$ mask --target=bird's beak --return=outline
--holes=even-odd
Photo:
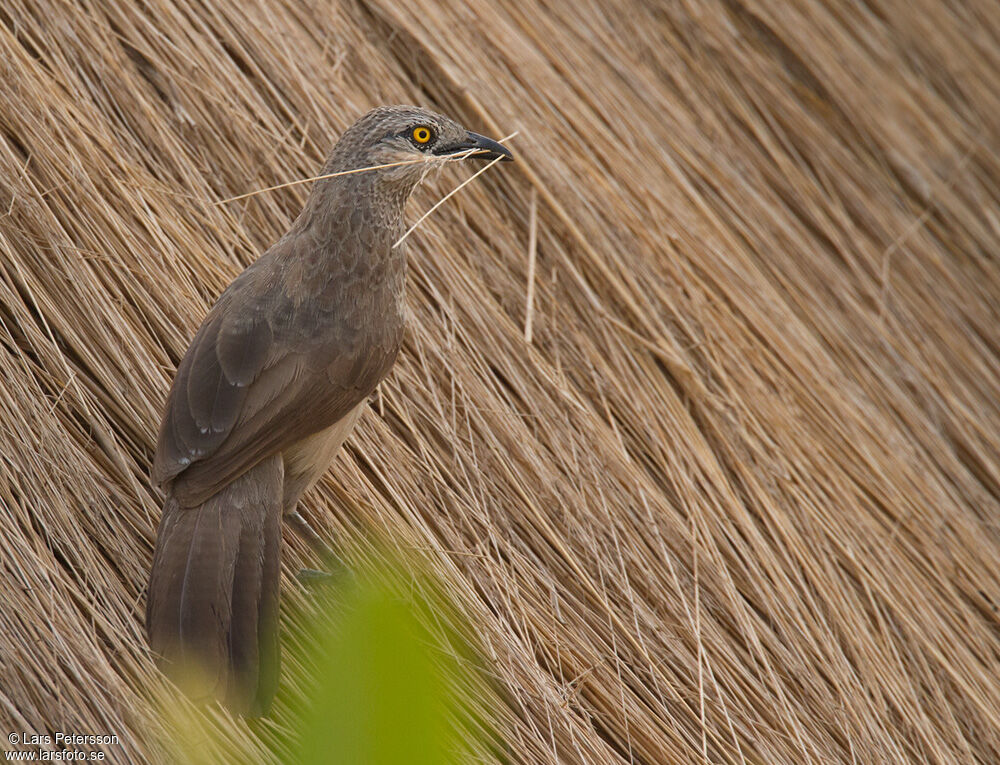
[[[513,156],[509,150],[496,141],[469,131],[465,140],[454,144],[438,147],[433,153],[442,156],[447,156],[469,152],[467,157],[472,158],[490,160],[500,159],[504,161],[513,161]]]

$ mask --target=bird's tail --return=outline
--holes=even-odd
[[[146,626],[150,645],[162,670],[193,698],[217,698],[238,714],[259,715],[267,712],[277,684],[279,667],[278,614],[280,563],[282,475],[281,457],[276,455],[262,462],[197,507],[184,507],[168,492],[159,527],[148,592]]]

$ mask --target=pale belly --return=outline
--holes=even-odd
[[[283,450],[284,475],[283,512],[287,514],[293,511],[299,498],[308,489],[326,472],[337,452],[352,430],[368,402],[364,400],[336,423]]]

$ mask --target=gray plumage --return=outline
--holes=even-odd
[[[177,369],[160,428],[151,478],[167,492],[150,578],[146,625],[150,643],[165,671],[195,696],[216,696],[237,712],[259,715],[268,709],[278,676],[277,612],[281,514],[292,512],[301,494],[320,477],[360,414],[366,400],[393,365],[403,338],[406,260],[405,245],[392,246],[404,232],[404,205],[429,164],[420,162],[317,181],[300,215],[281,239],[233,281],[210,310]],[[399,106],[374,109],[347,130],[334,148],[321,175],[413,159],[444,160],[456,154],[511,158],[502,146],[466,130],[452,120],[416,107]]]

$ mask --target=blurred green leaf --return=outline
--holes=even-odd
[[[454,762],[458,747],[453,726],[452,699],[439,656],[431,656],[429,635],[419,626],[414,605],[398,596],[386,582],[370,581],[340,592],[337,606],[326,608],[316,627],[316,691],[301,719],[299,765],[361,764],[366,765],[441,765]]]
[[[320,580],[303,592],[305,599],[289,598],[290,626],[284,636],[285,660],[278,697],[269,717],[243,720],[245,738],[220,735],[230,714],[215,702],[204,706],[186,699],[165,683],[161,707],[170,734],[162,744],[167,761],[195,765],[236,762],[261,762],[300,765],[444,765],[505,759],[488,710],[496,701],[493,690],[478,669],[483,659],[457,627],[462,618],[437,580],[412,561],[405,562],[387,554],[359,580],[343,574]],[[264,758],[251,753],[263,744]]]

